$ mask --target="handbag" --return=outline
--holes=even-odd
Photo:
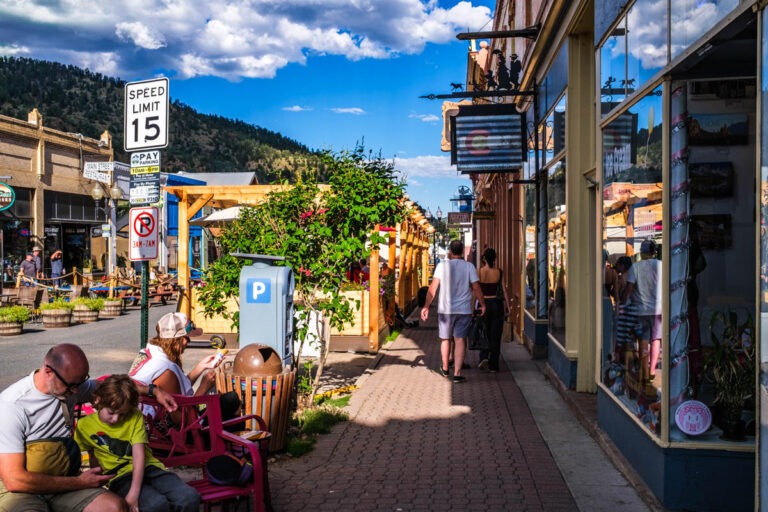
[[[470,325],[467,337],[469,350],[489,350],[490,346],[488,338],[487,327],[484,316],[473,316]]]

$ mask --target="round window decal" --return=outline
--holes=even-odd
[[[675,422],[680,430],[685,434],[694,436],[702,434],[708,430],[711,426],[712,416],[710,410],[704,403],[694,400],[689,400],[681,404],[677,409],[675,413]]]
[[[4,211],[12,207],[15,202],[15,198],[16,198],[14,189],[4,182],[0,182],[0,211]]]

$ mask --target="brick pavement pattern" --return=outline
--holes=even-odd
[[[474,369],[462,371],[467,378],[466,383],[456,384],[436,373],[440,358],[436,326],[436,312],[433,307],[429,321],[415,329],[406,329],[397,340],[387,346],[376,368],[353,395],[349,407],[350,421],[336,426],[330,435],[320,436],[313,452],[296,459],[283,460],[269,467],[274,509],[278,512],[311,510],[328,511],[503,511],[575,511],[577,506],[557,466],[511,373],[504,366],[498,374],[476,371],[477,353],[468,352],[468,361]]]

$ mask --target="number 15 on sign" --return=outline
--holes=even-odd
[[[156,259],[158,252],[158,209],[155,207],[146,207],[144,208],[132,208],[130,211],[130,233],[129,240],[131,261],[142,261]]]
[[[142,151],[150,149],[158,149],[168,147],[169,85],[168,77],[150,80],[127,83],[125,87],[124,140],[124,147],[126,151]]]

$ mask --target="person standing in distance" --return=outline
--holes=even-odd
[[[450,243],[448,260],[442,262],[436,267],[434,275],[427,292],[426,302],[421,311],[421,321],[427,321],[429,314],[429,308],[439,288],[441,291],[438,302],[438,329],[441,342],[441,366],[438,372],[445,377],[449,377],[449,361],[451,353],[451,337],[455,340],[453,382],[460,383],[466,380],[461,374],[466,348],[466,339],[473,313],[474,299],[478,302],[481,316],[485,314],[485,301],[479,283],[477,271],[473,265],[463,259],[464,245],[461,240],[454,240]]]

